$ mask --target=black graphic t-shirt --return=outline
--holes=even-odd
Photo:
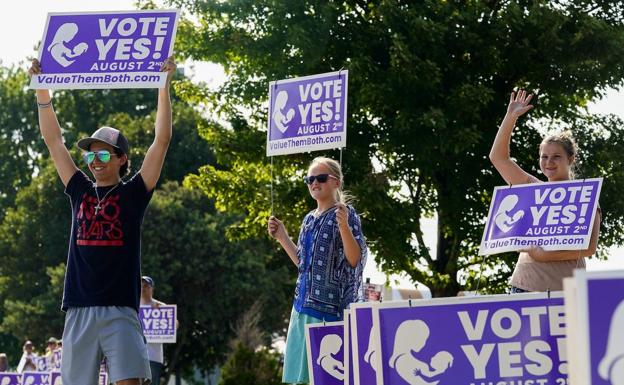
[[[140,173],[135,174],[131,179],[116,186],[98,187],[97,193],[101,200],[99,207],[94,184],[86,174],[79,170],[72,177],[66,187],[65,192],[70,198],[72,209],[72,225],[62,307],[64,311],[71,307],[104,306],[128,306],[138,310],[140,294],[140,232],[145,211],[152,196],[153,191],[148,192]]]

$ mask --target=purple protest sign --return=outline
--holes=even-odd
[[[60,371],[54,371],[50,372],[50,385],[62,385],[62,379]]]
[[[381,363],[378,372],[377,383],[398,385],[405,384],[471,385],[494,384],[508,385],[515,384],[566,384],[568,367],[565,361],[565,316],[562,293],[554,293],[549,299],[546,293],[426,300],[412,302],[411,307],[408,301],[392,302],[374,305],[373,317],[378,323],[377,349]]]
[[[51,357],[47,356],[39,356],[41,357],[36,357],[34,360],[36,366],[36,370],[40,372],[43,372],[48,371],[52,369],[51,364]]]
[[[21,385],[51,385],[51,372],[22,372]]]
[[[177,26],[178,10],[139,10],[135,11],[72,13],[49,13],[39,53],[42,73],[32,77],[30,87],[36,89],[83,89],[106,88],[159,88],[165,85],[167,74],[159,71],[163,61],[172,54]]]
[[[55,369],[60,370],[62,358],[62,349],[57,349],[53,352],[52,359],[52,364],[51,366],[53,370]]]
[[[0,385],[21,385],[22,374],[17,373],[1,372],[0,373]]]
[[[98,385],[109,385],[108,376],[107,372],[101,372],[100,371],[98,381],[99,379]]]
[[[377,385],[376,372],[376,368],[379,362],[374,343],[375,339],[373,323],[372,303],[356,303],[351,305],[351,325],[352,335],[350,344],[353,360],[353,369],[351,372],[354,379],[354,385]]]
[[[532,246],[539,246],[546,250],[579,250],[588,249],[603,178],[596,178],[561,182],[536,183],[513,186],[503,186],[495,188],[478,255],[485,255],[526,249]]]
[[[345,374],[344,381],[344,385],[354,385],[353,366],[353,355],[351,349],[351,342],[353,337],[351,327],[351,312],[349,309],[345,309],[343,319],[344,329],[343,333],[344,337],[344,357],[347,357],[344,361],[345,370],[344,373]]]
[[[100,365],[99,377],[99,381],[98,384],[101,385],[107,385],[109,384],[108,379],[108,367],[106,359],[104,357]]]
[[[347,98],[348,70],[277,81],[269,83],[269,107],[267,141],[267,156],[280,155],[346,147],[347,117]]]
[[[312,324],[306,325],[306,338],[308,365],[310,377],[310,385],[343,385],[345,376],[344,359],[344,321],[330,322],[318,324]]]
[[[619,385],[624,384],[624,271],[589,272],[576,270],[574,278],[578,292],[575,315],[580,322],[573,332],[578,334],[575,341],[578,354],[574,363],[574,378],[580,383],[590,383],[594,385]],[[566,306],[569,300],[566,292]]]
[[[146,338],[147,342],[154,343],[176,343],[176,323],[177,305],[162,305],[157,307],[141,306],[139,310],[139,315],[143,328],[143,332]]]

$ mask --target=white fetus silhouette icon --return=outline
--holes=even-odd
[[[524,211],[522,210],[517,211],[515,214],[511,215],[510,212],[517,204],[519,200],[518,195],[507,195],[502,201],[494,217],[494,221],[499,229],[506,233],[512,229],[514,224],[520,220],[524,215]]]
[[[287,91],[283,90],[277,94],[274,105],[272,117],[274,123],[277,128],[283,133],[289,128],[286,125],[294,118],[295,110],[292,108],[287,111],[284,111],[288,100],[288,95]]]
[[[602,379],[611,381],[611,385],[624,385],[624,300],[616,308],[611,319],[606,352],[599,364],[598,369],[598,373]]]
[[[452,366],[453,361],[453,357],[449,352],[441,351],[435,354],[431,359],[429,364],[416,358],[414,354],[420,352],[426,344],[430,334],[429,328],[422,320],[409,320],[403,322],[397,329],[395,336],[393,353],[389,362],[389,366],[395,369],[401,378],[411,385],[435,385],[439,383],[439,380],[429,381],[433,377],[443,373]]]
[[[336,334],[330,334],[323,337],[320,344],[319,353],[316,363],[321,366],[322,369],[333,377],[339,380],[344,380],[344,364],[333,356],[339,352],[342,347],[342,338]]]
[[[368,363],[372,367],[375,372],[377,372],[379,363],[378,359],[378,355],[374,348],[373,344],[376,337],[376,328],[372,327],[369,336],[368,347],[366,352],[364,356],[364,361]]]
[[[72,48],[74,49],[69,48],[66,44],[72,40],[78,32],[78,26],[74,23],[65,23],[59,27],[54,36],[53,40],[50,44],[47,49],[55,60],[64,67],[68,67],[76,61],[74,60],[69,60],[81,55],[87,51],[88,47],[87,43],[83,42],[79,43]]]

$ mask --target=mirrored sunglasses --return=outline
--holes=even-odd
[[[105,150],[95,151],[97,152],[90,151],[86,152],[82,155],[84,160],[87,164],[91,164],[94,161],[96,156],[100,161],[104,163],[108,163],[110,160],[112,155],[109,151]]]
[[[328,174],[320,174],[318,175],[312,175],[304,177],[303,179],[305,184],[309,185],[313,184],[315,180],[319,182],[320,183],[326,183],[330,177],[331,178],[338,179],[338,178],[332,175]]]

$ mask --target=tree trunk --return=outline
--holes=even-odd
[[[452,188],[446,185],[447,180],[443,174],[440,177],[437,190],[439,198],[439,207],[437,211],[438,218],[436,259],[431,269],[439,276],[433,278],[435,281],[430,289],[433,297],[449,297],[456,296],[461,288],[457,280],[457,260],[460,249],[460,240],[455,230],[456,226],[460,223],[458,208],[454,207],[454,203],[453,194],[458,194]]]
[[[176,374],[176,385],[178,385],[179,377],[177,368],[178,366],[179,358],[180,354],[185,342],[185,334],[179,334],[180,337],[176,344],[173,355],[170,361],[165,369],[163,385],[168,385],[170,377],[171,377],[172,369],[176,368],[175,372]]]

